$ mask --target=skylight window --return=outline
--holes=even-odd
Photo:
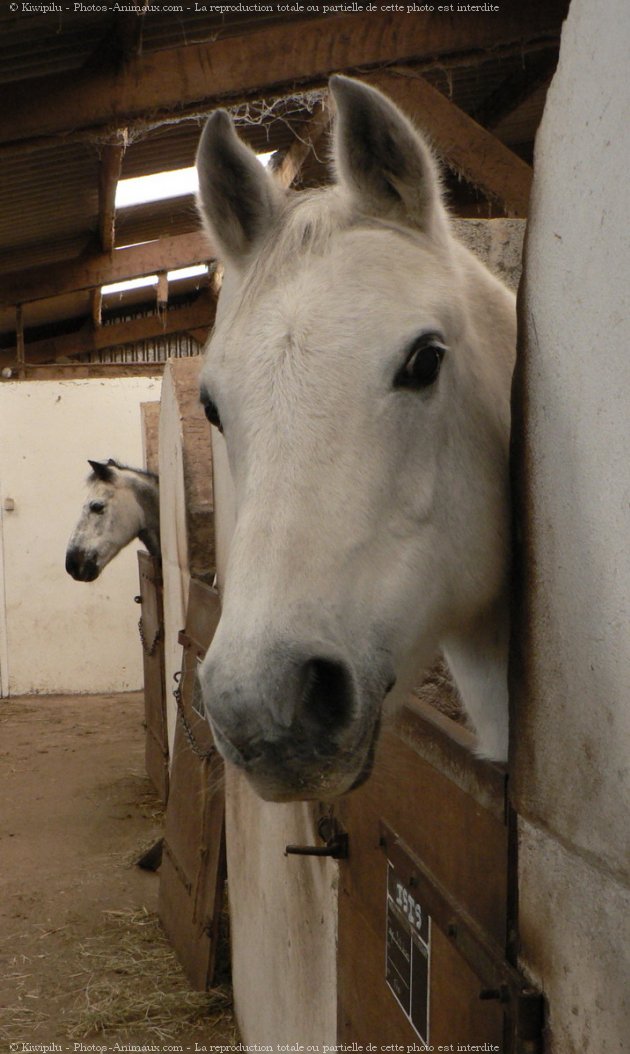
[[[190,195],[198,191],[198,180],[195,166],[121,180],[117,184],[115,199],[115,205],[117,209]],[[119,293],[134,289],[156,285],[158,280],[157,275],[150,275],[103,286],[101,290],[103,295]],[[207,265],[197,265],[167,273],[169,282],[195,277],[207,272]],[[266,167],[274,151],[257,155],[260,162]]]
[[[122,208],[196,193],[198,188],[197,173],[194,167],[175,170],[121,180],[117,184],[115,200],[116,208]]]
[[[127,179],[119,180],[116,191],[115,202],[116,208],[123,208],[135,205],[153,202],[196,193],[198,189],[198,181],[195,166]],[[273,152],[258,154],[258,159],[264,166],[268,164]]]
[[[105,295],[124,292],[133,289],[157,285],[159,277],[155,274],[107,285],[102,287],[101,292]],[[201,264],[166,272],[169,283],[206,274],[209,271],[207,265]]]
[[[103,286],[101,289],[103,295],[118,293],[133,289],[145,287],[153,285],[157,285],[158,279],[158,275],[149,275]]]

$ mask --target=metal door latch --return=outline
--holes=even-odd
[[[326,815],[321,817],[318,823],[318,834],[325,844],[321,846],[311,846],[287,845],[285,849],[285,855],[298,855],[324,857],[329,857],[335,859],[347,859],[349,850],[349,841],[348,834],[342,830],[334,817]]]

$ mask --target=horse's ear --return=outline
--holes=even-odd
[[[443,236],[448,221],[441,197],[439,170],[429,147],[398,107],[379,91],[354,79],[336,74],[329,81],[337,112],[334,156],[339,182],[345,185],[360,208],[370,214],[395,218],[424,230],[428,234],[438,237]]]
[[[88,459],[88,463],[91,467],[94,473],[97,478],[106,482],[111,480],[113,476],[111,462],[107,461],[99,461]]]
[[[210,237],[216,241],[219,251],[233,263],[239,264],[274,222],[280,203],[281,191],[251,150],[238,138],[228,113],[219,109],[208,119],[200,140],[196,161],[199,183],[198,201],[201,214]]]

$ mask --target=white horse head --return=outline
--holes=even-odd
[[[504,758],[507,746],[506,600],[509,553],[508,451],[510,386],[515,346],[514,297],[451,235],[433,156],[413,126],[384,95],[351,79],[336,77],[330,82],[337,109],[334,187],[307,193],[285,193],[239,140],[225,111],[209,118],[199,148],[200,204],[206,224],[226,263],[225,281],[202,375],[202,397],[208,418],[224,432],[235,489],[237,519],[227,569],[221,621],[200,673],[206,709],[220,751],[246,772],[260,796],[275,800],[333,797],[359,784],[369,772],[383,704],[400,702],[441,648],[445,653],[478,733],[480,754]]]
[[[135,538],[139,539],[152,555],[160,555],[159,526],[159,497],[157,476],[142,470],[130,468],[110,459],[106,461],[88,460],[93,471],[88,478],[88,495],[66,550],[66,570],[76,580],[93,581],[100,575],[106,565],[128,544]]]

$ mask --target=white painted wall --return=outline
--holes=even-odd
[[[524,964],[543,988],[550,1004],[548,1054],[610,1054],[628,1049],[630,1033],[630,585],[630,141],[630,13],[626,0],[573,0],[562,36],[559,67],[552,83],[536,145],[535,175],[526,254],[526,281],[522,299],[524,438],[523,526],[527,543],[524,615],[521,630],[522,683],[516,686],[515,800],[520,813],[521,924]]]
[[[95,583],[74,582],[64,570],[65,548],[84,499],[88,457],[99,459],[113,457],[134,465],[142,465],[140,402],[160,399],[160,378],[139,377],[83,380],[3,382],[0,386],[0,507],[7,498],[14,498],[15,511],[2,511],[2,539],[0,575],[0,667],[3,694],[124,691],[142,687],[142,658],[137,629],[140,608],[132,601],[138,587],[136,545],[122,552]]]

